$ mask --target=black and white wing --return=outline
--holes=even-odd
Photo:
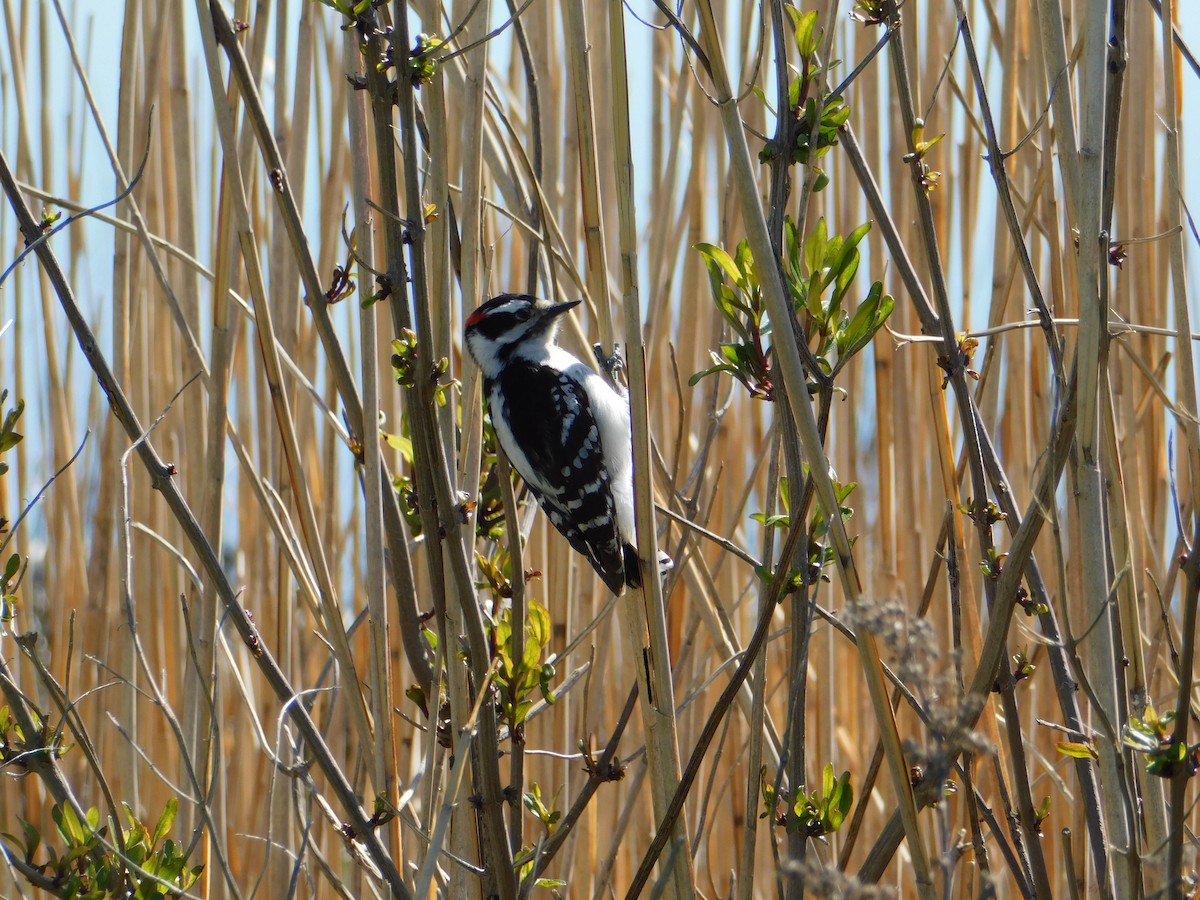
[[[577,552],[583,554],[613,593],[620,593],[627,580],[627,556],[618,529],[611,474],[606,467],[601,431],[582,383],[559,369],[515,357],[487,387],[493,425],[502,447],[513,466],[529,486],[553,524]],[[632,561],[636,572],[636,553]]]

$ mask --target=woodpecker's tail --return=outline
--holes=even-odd
[[[623,555],[625,570],[625,582],[632,587],[640,587],[642,583],[639,561],[636,549],[632,544],[626,544],[623,548]],[[658,556],[658,574],[661,579],[674,565],[673,560],[664,552],[660,550]]]

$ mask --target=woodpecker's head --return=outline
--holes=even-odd
[[[546,347],[554,343],[562,315],[579,304],[579,300],[555,304],[523,294],[502,294],[493,298],[474,311],[465,322],[465,335],[467,348],[486,377],[495,377],[507,360],[516,352],[533,356]]]

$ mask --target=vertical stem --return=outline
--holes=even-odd
[[[526,607],[524,561],[519,515],[512,483],[511,468],[501,449],[497,454],[497,476],[500,481],[511,576],[511,589],[512,659],[523,660],[526,635]],[[524,751],[525,738],[523,733],[513,732],[510,736],[511,751],[509,783],[507,790],[510,808],[509,821],[509,843],[514,856],[520,852],[523,842],[523,793],[525,756]]]
[[[1192,328],[1184,262],[1180,207],[1182,183],[1180,165],[1177,63],[1173,42],[1174,0],[1163,0],[1160,12],[1166,128],[1166,225],[1176,231],[1168,241],[1174,318],[1178,336],[1176,344],[1179,394],[1184,413],[1179,418],[1183,425],[1192,510],[1194,518],[1191,539],[1184,568],[1186,587],[1182,602],[1181,648],[1175,731],[1171,738],[1175,744],[1188,745],[1195,659],[1197,608],[1200,603],[1200,549],[1196,545],[1200,532],[1200,426],[1195,415],[1198,409],[1194,359],[1190,337]],[[1189,781],[1188,767],[1184,764],[1170,781],[1170,825],[1166,872],[1172,896],[1179,891],[1183,857],[1184,823],[1188,815],[1186,792]]]
[[[376,326],[377,306],[372,300],[371,281],[364,274],[375,269],[374,222],[366,202],[370,180],[369,152],[364,97],[348,85],[348,132],[352,171],[351,180],[356,254],[361,264],[358,286],[362,389],[364,416],[363,459],[365,487],[366,584],[371,676],[370,708],[375,728],[375,739],[371,750],[372,779],[377,795],[396,804],[391,680],[388,621],[383,558],[382,497],[380,439],[375,425],[380,410]],[[353,61],[357,72],[362,61],[351,30],[346,32],[343,41],[347,62]],[[399,827],[391,828],[392,852],[400,860]]]
[[[588,60],[590,49],[586,27],[585,4],[582,0],[564,0],[564,28],[567,44],[567,59],[575,95],[575,106],[579,143],[582,212],[585,237],[588,291],[598,314],[601,341],[607,352],[616,338],[608,290],[607,254],[603,221],[596,142],[596,127],[590,66]]]
[[[674,697],[662,584],[659,574],[650,450],[646,350],[642,335],[636,247],[637,235],[633,202],[634,184],[623,2],[610,0],[609,12],[614,141],[625,340],[628,364],[633,442],[636,526],[642,583],[640,589],[627,589],[622,605],[630,652],[638,663],[639,694],[646,736],[653,803],[656,819],[662,819],[680,780]],[[695,896],[686,818],[681,814],[673,826],[673,834],[667,854],[671,871],[668,896],[688,900]]]
[[[744,818],[746,829],[742,837],[741,874],[738,880],[738,900],[750,900],[753,896],[755,853],[756,849],[762,751],[762,728],[765,715],[766,681],[766,666],[769,648],[765,646],[756,660],[748,682],[754,700],[748,724],[750,732],[749,764],[745,769],[746,791]],[[775,438],[770,449],[767,481],[768,489],[764,513],[769,517],[775,514],[778,492],[775,487],[779,482],[779,447],[781,432],[777,427],[774,431]],[[775,528],[764,528],[762,563],[770,567],[773,561]],[[764,583],[759,592],[759,617],[763,614],[762,605],[774,602],[769,591],[769,585]],[[774,823],[774,810],[768,809],[768,823]],[[796,883],[797,879],[791,879],[788,886]]]
[[[1080,529],[1088,537],[1080,542],[1080,567],[1089,634],[1083,640],[1090,652],[1084,654],[1089,678],[1104,715],[1119,729],[1123,675],[1116,658],[1110,601],[1107,493],[1100,462],[1100,420],[1101,382],[1107,380],[1108,277],[1107,272],[1108,234],[1102,221],[1104,183],[1107,40],[1110,0],[1090,0],[1081,11],[1082,50],[1079,63],[1079,134],[1077,216],[1079,239],[1078,303],[1079,325],[1076,365],[1079,387],[1079,414],[1073,470]],[[1123,802],[1122,748],[1102,739],[1098,743],[1100,777],[1106,789],[1105,818],[1112,852],[1112,891],[1117,897],[1137,896],[1136,851],[1129,810]]]

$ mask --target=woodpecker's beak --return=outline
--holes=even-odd
[[[579,305],[583,301],[579,300],[573,300],[562,303],[550,305],[544,310],[544,316],[551,319],[555,318],[569,311]]]

